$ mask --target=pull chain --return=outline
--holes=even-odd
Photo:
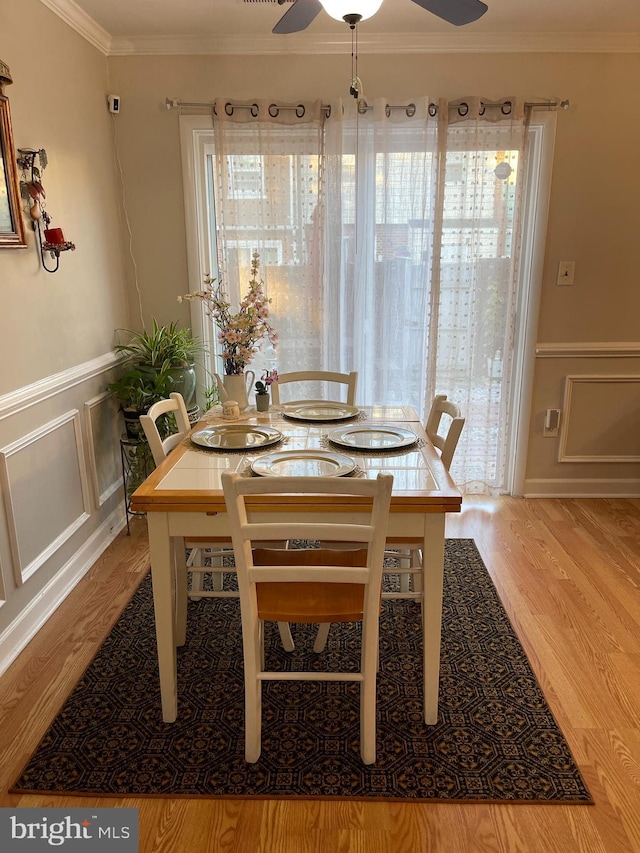
[[[358,223],[359,179],[359,111],[356,106],[356,126],[355,155],[354,162],[355,174],[354,189],[355,193],[354,208],[354,248],[356,256],[358,252]],[[357,74],[358,70],[358,47],[357,28],[354,24],[352,27],[352,80],[350,90],[351,95],[358,101],[360,82]],[[355,46],[355,55],[354,52],[354,44]]]
[[[357,38],[357,29],[355,25],[351,27],[352,50],[351,51],[351,76],[350,93],[356,100],[358,97],[358,84],[359,82],[357,74],[357,60],[358,58],[357,53],[358,49]]]

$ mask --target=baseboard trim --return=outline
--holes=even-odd
[[[124,505],[120,504],[73,556],[0,635],[0,677],[4,673],[30,641],[117,536],[125,526]]]
[[[640,498],[640,479],[592,479],[529,479],[524,482],[523,496],[529,498]]]

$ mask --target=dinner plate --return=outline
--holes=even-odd
[[[410,430],[390,425],[363,425],[352,424],[332,431],[327,437],[332,443],[345,447],[376,451],[393,450],[409,446],[417,442],[418,436]]]
[[[343,476],[353,471],[355,467],[355,461],[344,454],[318,450],[291,450],[271,452],[263,455],[251,463],[251,468],[254,473],[263,476]]]
[[[284,416],[297,420],[317,422],[328,421],[338,421],[352,418],[358,415],[360,411],[357,407],[338,402],[315,400],[289,402],[283,405],[281,411]]]
[[[281,440],[284,436],[279,430],[269,427],[244,424],[225,424],[205,428],[192,434],[191,440],[194,444],[208,449],[225,451],[232,450],[242,450],[255,449],[272,445]]]

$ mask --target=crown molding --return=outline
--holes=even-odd
[[[46,6],[66,23],[106,56],[110,55],[110,50],[112,39],[109,33],[100,26],[72,0],[39,0],[42,4]]]
[[[39,0],[106,56],[143,55],[277,55],[342,54],[352,46],[349,30],[339,34],[312,34],[305,32],[287,35],[253,35],[237,34],[206,36],[197,35],[113,37],[101,27],[72,0]],[[485,33],[454,32],[450,33],[397,33],[393,34],[359,33],[359,48],[371,54],[516,53],[640,53],[640,33]]]
[[[474,34],[458,32],[442,34],[359,34],[359,51],[379,54],[508,53],[640,53],[640,33],[515,33]],[[141,37],[122,38],[116,37],[112,40],[109,55],[196,55],[341,54],[351,49],[350,35],[314,35],[307,33],[297,33],[294,37],[269,34],[257,36],[245,35]]]

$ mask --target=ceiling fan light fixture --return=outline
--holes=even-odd
[[[349,18],[359,21],[369,18],[377,12],[382,4],[382,0],[319,0],[326,12],[333,18],[339,21],[347,21],[349,24]]]

